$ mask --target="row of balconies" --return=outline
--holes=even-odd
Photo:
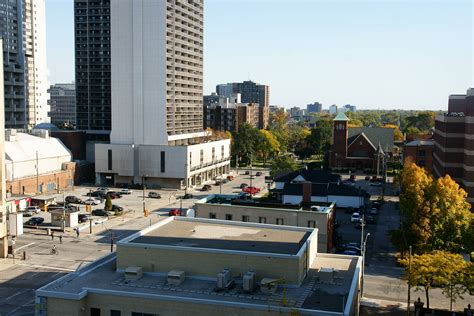
[[[224,158],[222,159],[216,159],[211,162],[206,163],[202,163],[198,165],[194,166],[190,166],[190,171],[193,171],[201,169],[206,167],[211,166],[216,164],[225,162],[230,161],[230,158]]]

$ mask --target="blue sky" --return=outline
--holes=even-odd
[[[320,101],[325,109],[332,104],[353,104],[366,109],[447,109],[448,94],[465,93],[468,87],[474,87],[474,47],[473,30],[474,6],[471,0],[428,1],[424,0],[368,0],[362,1],[332,0],[205,0],[204,93],[211,93],[217,83],[236,82],[249,79],[270,86],[270,103],[288,107],[295,106],[303,107],[309,102]],[[46,0],[47,44],[49,79],[51,83],[74,81],[73,0]]]

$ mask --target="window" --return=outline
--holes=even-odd
[[[420,157],[425,157],[426,155],[426,151],[424,150],[420,150],[419,149],[418,154]]]
[[[266,217],[259,217],[259,223],[267,223]]]
[[[100,316],[100,311],[102,311],[98,308],[90,308],[90,315],[93,316]]]
[[[203,149],[201,149],[200,152],[200,165],[203,165],[203,162],[204,158],[203,160],[204,156]]]
[[[163,151],[161,151],[160,163],[161,165],[160,164],[161,169],[161,173],[164,173],[165,171],[165,152]]]
[[[192,152],[190,152],[189,155],[189,167],[193,166],[192,165]]]
[[[307,227],[311,228],[315,228],[316,226],[316,222],[314,220],[310,220],[309,222],[308,220],[308,225]]]
[[[284,219],[282,218],[277,218],[276,220],[276,224],[279,225],[284,225]]]
[[[232,214],[226,214],[225,217],[226,220],[232,220],[233,217]]]
[[[222,145],[221,148],[221,159],[224,159],[224,145]]]
[[[216,219],[216,213],[209,213],[209,218],[212,219]]]
[[[108,151],[108,170],[112,170],[112,151],[110,148]]]
[[[111,310],[110,312],[110,316],[121,316],[121,312],[116,310]]]
[[[215,147],[212,147],[212,160],[214,163],[215,159]]]
[[[250,221],[249,216],[243,215],[242,218],[242,222],[249,222]]]

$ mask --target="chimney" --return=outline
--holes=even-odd
[[[302,201],[303,203],[307,203],[311,202],[312,188],[312,183],[308,181],[306,181],[301,183],[302,185]]]

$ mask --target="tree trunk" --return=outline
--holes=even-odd
[[[429,288],[425,287],[426,301],[426,308],[429,309]]]

